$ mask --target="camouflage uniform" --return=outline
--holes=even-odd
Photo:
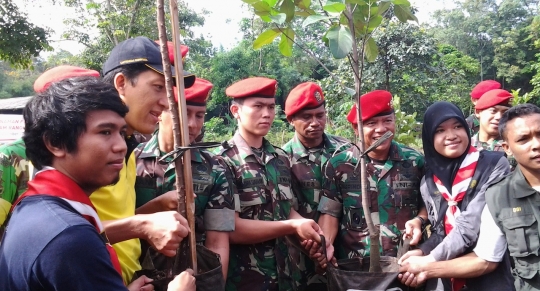
[[[271,145],[267,140],[263,139],[263,148],[260,156],[253,152],[241,135],[237,132],[229,142],[229,146],[219,148],[218,152],[232,167],[234,179],[238,189],[239,211],[240,218],[253,220],[276,221],[287,220],[290,214],[292,203],[290,161],[284,151]],[[277,290],[292,290],[292,281],[290,273],[290,261],[287,245],[284,238],[278,238],[260,243],[248,245],[240,245],[230,244],[230,259],[226,290],[231,291],[235,290],[244,291],[258,290],[262,291]]]
[[[466,118],[466,121],[470,130],[471,134],[471,136],[476,134],[477,133],[478,133],[480,125],[479,120],[475,114],[474,113],[472,114]]]
[[[517,162],[513,156],[507,156],[502,146],[502,141],[500,140],[494,140],[490,143],[486,142],[481,142],[479,139],[479,133],[475,133],[471,138],[471,145],[477,149],[479,150],[483,150],[494,151],[503,152],[507,158],[510,165],[512,171],[516,168],[517,164]]]
[[[234,207],[232,178],[229,170],[224,160],[205,150],[191,150],[191,161],[194,191],[197,196],[195,200],[196,232],[196,239],[197,243],[203,244],[205,239],[205,230],[228,231],[234,231]],[[171,157],[163,163],[158,163],[158,159],[166,153],[162,153],[159,148],[157,131],[148,142],[140,144],[135,150],[137,161],[137,175],[135,188],[136,192],[136,208],[141,206],[158,196],[175,189],[175,165]]]
[[[347,139],[327,134],[323,134],[323,147],[315,149],[308,149],[303,145],[295,134],[292,140],[285,144],[283,148],[291,160],[291,168],[293,180],[293,191],[298,202],[297,211],[304,217],[318,221],[320,214],[317,210],[320,198],[321,188],[323,182],[322,167],[330,158],[349,148],[351,144]],[[324,276],[317,275],[315,271],[315,265],[311,259],[295,248],[291,247],[290,252],[293,267],[295,268],[293,276],[296,286],[296,290],[314,290],[313,284],[322,284],[326,287],[326,281]]]
[[[381,255],[395,257],[397,253],[398,240],[405,227],[405,222],[411,219],[416,215],[421,203],[419,190],[420,182],[424,172],[424,157],[414,150],[392,141],[388,158],[383,165],[377,165],[368,157],[366,158],[372,216],[375,225],[379,225],[381,244]],[[340,219],[340,228],[334,244],[336,259],[342,259],[363,256],[370,256],[369,235],[363,212],[361,201],[361,191],[359,158],[359,150],[354,147],[330,159],[324,168],[323,194],[319,206],[321,213],[331,215]]]
[[[3,225],[12,203],[23,193],[27,190],[27,183],[29,179],[30,163],[26,157],[26,148],[22,138],[11,143],[0,146],[0,168],[2,181],[0,187],[0,226]]]

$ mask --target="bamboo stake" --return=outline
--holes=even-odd
[[[181,140],[180,146],[188,146],[190,143],[189,137],[188,120],[184,88],[183,63],[180,48],[180,35],[178,5],[177,0],[169,0],[170,8],[172,32],[172,37],[174,49],[176,80],[176,86],[178,90],[178,102],[179,124]],[[195,275],[197,274],[197,264],[195,230],[195,204],[191,163],[191,151],[185,151],[182,158],[184,185],[185,200],[187,219],[190,229],[190,233],[188,236],[189,250],[191,266]],[[182,262],[177,261],[181,258],[177,254],[177,260],[174,265],[177,266]]]
[[[180,49],[177,45],[179,41],[175,43],[175,60],[176,64],[175,69],[179,101],[177,106],[174,99],[172,75],[167,43],[166,29],[165,24],[164,0],[157,0],[157,18],[160,44],[160,48],[164,70],[165,82],[169,106],[173,123],[174,143],[176,147],[189,145],[189,138],[186,119],[187,119],[187,113],[185,109],[184,86],[182,62],[178,67],[178,59],[182,59],[179,52],[177,58],[176,51]],[[169,270],[168,277],[174,277],[174,272],[184,269],[178,267],[181,258],[189,258],[190,264],[186,265],[194,270],[195,275],[197,270],[195,236],[194,201],[192,185],[191,166],[189,150],[184,154],[183,159],[179,158],[175,159],[176,186],[178,201],[178,206],[177,210],[182,216],[186,217],[190,227],[190,233],[188,236],[188,240],[184,240],[178,250],[174,263],[174,267]],[[190,208],[190,197],[193,205]],[[173,24],[173,36],[175,32],[175,28]],[[180,109],[184,108],[183,113]],[[187,143],[185,140],[187,135]]]

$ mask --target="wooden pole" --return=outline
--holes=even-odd
[[[175,67],[176,79],[179,99],[178,106],[174,98],[172,74],[167,43],[167,39],[165,23],[164,0],[157,0],[157,18],[160,44],[160,48],[164,70],[165,82],[169,107],[173,123],[173,132],[175,148],[179,146],[187,146],[189,143],[189,136],[187,127],[187,113],[185,109],[184,86],[182,62],[182,58],[176,56],[176,51],[180,49],[175,43],[175,63],[180,58],[180,68]],[[184,155],[183,159],[179,158],[175,159],[176,186],[178,201],[178,206],[177,211],[188,220],[190,228],[190,233],[187,240],[183,241],[177,253],[174,264],[174,268],[171,268],[166,276],[173,278],[174,272],[179,271],[178,265],[181,258],[189,258],[189,263],[187,266],[193,269],[196,274],[197,268],[196,256],[194,206],[190,156],[188,150]],[[189,207],[190,197],[193,205]],[[178,108],[184,108],[183,113]],[[175,30],[173,25],[173,36]],[[187,142],[184,141],[187,135]],[[186,125],[185,129],[183,125]]]
[[[180,146],[188,146],[190,143],[189,137],[188,120],[186,105],[182,57],[180,49],[180,36],[179,17],[177,0],[169,0],[170,8],[172,32],[172,37],[174,50],[176,81],[176,86],[178,90],[178,107],[180,135]],[[184,189],[182,189],[185,194],[186,216],[190,229],[190,233],[188,239],[190,254],[191,267],[195,275],[197,272],[196,239],[195,230],[195,204],[191,163],[191,155],[190,151],[185,151],[182,158],[184,185]],[[174,266],[178,266],[181,262],[178,261],[179,257],[178,255]],[[175,166],[179,167],[178,162]]]

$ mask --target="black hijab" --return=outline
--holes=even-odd
[[[470,130],[462,112],[457,106],[451,103],[442,101],[433,104],[427,109],[424,115],[424,119],[422,133],[422,140],[426,163],[428,168],[431,173],[437,176],[448,190],[451,192],[453,181],[462,162],[468,153],[467,149],[459,158],[447,158],[437,152],[434,147],[434,136],[438,126],[449,119],[454,118],[462,124],[467,133],[468,139],[468,149],[471,144]]]

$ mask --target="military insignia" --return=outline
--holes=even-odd
[[[276,162],[278,166],[285,166],[285,164],[281,159],[277,159]]]
[[[318,103],[322,102],[322,97],[319,91],[316,91],[314,94],[314,96],[316,100]]]
[[[197,165],[196,170],[199,172],[206,172],[208,171],[208,167],[204,166],[206,165],[200,164],[202,165]]]
[[[477,180],[472,180],[470,184],[470,187],[471,189],[475,187],[477,183]]]
[[[403,163],[402,161],[402,167],[405,168],[410,168],[412,165],[412,163],[408,161],[404,161]]]
[[[437,190],[436,192],[435,190],[433,194],[436,195],[440,195],[441,193],[441,192]]]

